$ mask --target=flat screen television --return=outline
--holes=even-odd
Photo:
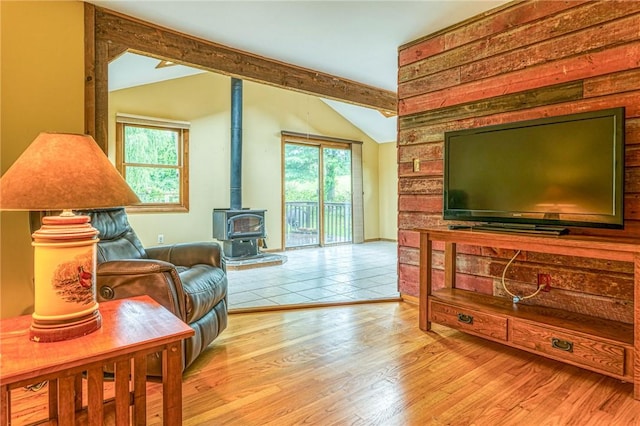
[[[615,228],[623,228],[624,172],[624,107],[446,132],[444,144],[444,220],[487,222],[484,228],[500,230],[505,229],[526,232],[530,230],[562,234],[569,226]]]

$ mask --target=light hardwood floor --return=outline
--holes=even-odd
[[[424,333],[418,329],[417,307],[402,301],[348,306],[231,315],[228,328],[184,375],[184,425],[193,425],[571,425],[640,425],[640,401],[633,400],[630,384],[506,347],[435,325],[432,332]],[[17,391],[13,396],[19,401],[15,413],[21,417],[13,424],[23,424],[39,410],[32,407],[45,397],[46,392]],[[149,390],[149,425],[161,424],[160,386],[152,383]]]

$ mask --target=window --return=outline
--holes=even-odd
[[[154,119],[145,117],[117,114],[116,119],[116,167],[143,203],[127,208],[131,211],[188,211],[189,206],[188,187],[188,153],[189,127],[188,123]]]

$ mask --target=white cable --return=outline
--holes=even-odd
[[[510,260],[504,268],[501,280],[502,286],[506,293],[510,295],[513,299],[513,303],[518,303],[519,301],[535,297],[539,293],[543,287],[539,283],[537,290],[533,293],[529,295],[525,296],[518,296],[514,294],[509,291],[506,285],[505,279],[506,273],[509,267],[519,254],[520,254],[521,250],[518,250],[515,254]]]

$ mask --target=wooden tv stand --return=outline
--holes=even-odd
[[[565,236],[557,237],[435,228],[420,230],[420,272],[419,327],[425,331],[430,330],[431,322],[448,326],[487,339],[623,380],[634,384],[634,399],[640,399],[640,240],[624,239],[611,239],[583,236]],[[611,260],[630,262],[634,264],[634,324],[628,324],[546,307],[518,304],[516,309],[510,300],[455,288],[456,254],[456,244],[461,244]],[[432,241],[445,242],[444,269],[445,289],[432,290]]]

